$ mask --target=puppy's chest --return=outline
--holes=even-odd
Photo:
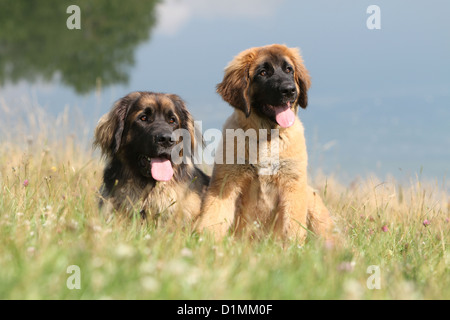
[[[257,162],[252,164],[252,166],[259,178],[267,176],[278,178],[283,177],[287,179],[295,179],[298,175],[299,171],[306,169],[306,160],[301,152],[292,154],[289,150],[293,149],[291,140],[286,137],[282,139],[276,136],[269,142],[262,141],[258,145],[258,158]]]
[[[250,207],[256,208],[256,212],[262,213],[264,212],[269,213],[273,211],[277,207],[279,200],[280,191],[280,187],[276,181],[265,176],[261,176],[252,181],[249,189],[250,201]]]
[[[258,211],[259,218],[266,219],[277,209],[280,202],[280,196],[286,188],[289,188],[292,183],[297,183],[301,178],[301,170],[299,170],[299,164],[302,161],[290,159],[271,159],[273,162],[259,163],[253,166],[253,174],[254,178],[251,181],[249,187],[249,192],[245,192],[248,196],[247,200],[250,208],[254,208],[256,213]]]
[[[270,181],[296,180],[301,176],[303,167],[307,167],[301,159],[281,159],[278,157],[274,156],[263,159],[263,161],[258,161],[258,163],[251,165],[256,179],[264,183],[271,185]]]

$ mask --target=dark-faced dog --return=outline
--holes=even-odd
[[[191,151],[195,148],[194,122],[182,99],[178,95],[147,92],[133,92],[122,98],[115,103],[110,112],[101,118],[95,130],[94,146],[99,147],[106,160],[101,191],[102,198],[101,203],[102,208],[108,212],[119,211],[132,211],[139,212],[144,216],[151,216],[154,220],[160,217],[164,220],[174,217],[176,221],[195,219],[199,213],[202,196],[209,182],[209,177],[193,164]],[[177,129],[183,129],[189,133],[191,150],[182,150],[188,152],[187,161],[173,161],[173,147],[182,141],[174,139],[173,134]],[[176,152],[175,156],[183,156]]]
[[[328,238],[333,227],[330,215],[319,196],[307,183],[307,156],[303,125],[297,116],[298,107],[306,108],[308,101],[307,92],[310,86],[310,76],[304,65],[298,50],[281,45],[271,45],[246,50],[237,55],[226,68],[223,80],[217,87],[217,91],[235,110],[225,123],[223,130],[223,149],[229,151],[233,143],[225,132],[229,130],[254,131],[257,135],[258,148],[266,141],[269,147],[275,144],[279,147],[276,153],[268,155],[259,152],[256,163],[251,163],[250,159],[252,151],[246,143],[245,147],[246,163],[215,163],[210,185],[204,199],[197,229],[212,231],[217,238],[223,237],[228,230],[239,233],[256,225],[261,227],[257,230],[266,234],[272,233],[285,239],[290,238],[300,241],[304,240],[308,230]],[[263,132],[270,132],[262,139]]]

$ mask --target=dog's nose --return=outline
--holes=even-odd
[[[294,84],[292,83],[285,83],[280,86],[280,91],[283,96],[290,97],[294,96],[294,95],[296,92],[296,88]]]
[[[171,139],[172,137],[170,133],[160,133],[162,134],[157,134],[155,137],[155,142],[159,145],[166,147],[170,147],[174,145],[175,142]]]

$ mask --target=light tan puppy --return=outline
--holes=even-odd
[[[251,230],[252,236],[257,228],[263,234],[272,233],[285,239],[305,240],[307,229],[326,238],[330,236],[333,223],[328,211],[320,198],[307,183],[307,154],[303,126],[297,115],[298,107],[307,108],[307,92],[310,86],[310,77],[304,65],[298,49],[289,48],[283,45],[271,45],[244,50],[226,67],[223,81],[217,87],[217,92],[236,110],[227,120],[223,129],[222,150],[216,160],[210,184],[202,204],[201,214],[197,226],[198,230],[207,230],[214,233],[215,237],[220,239],[229,231],[240,233],[245,230]],[[236,136],[230,135],[230,129],[237,130],[242,128],[250,142],[241,147],[234,143]],[[258,153],[251,146],[251,141],[256,142]],[[234,152],[231,162],[228,156],[230,150]],[[264,148],[275,152],[261,152]],[[238,156],[239,152],[243,152],[243,156]]]

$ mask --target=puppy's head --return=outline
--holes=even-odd
[[[258,116],[269,120],[282,127],[290,127],[294,122],[298,107],[306,108],[308,101],[307,92],[311,84],[309,74],[303,63],[299,50],[295,48],[289,48],[283,45],[271,45],[263,47],[252,48],[242,52],[234,58],[225,69],[224,79],[217,87],[217,91],[225,101],[237,109],[243,111],[248,118],[253,112]]]
[[[170,181],[174,173],[174,164],[171,159],[172,149],[178,141],[174,140],[173,132],[178,129],[184,129],[188,131],[191,139],[191,149],[195,147],[193,120],[184,103],[178,95],[146,92],[133,92],[122,98],[115,103],[110,112],[101,118],[95,132],[94,146],[100,147],[103,155],[110,159],[115,158],[128,165],[130,169],[139,175],[161,181]]]

